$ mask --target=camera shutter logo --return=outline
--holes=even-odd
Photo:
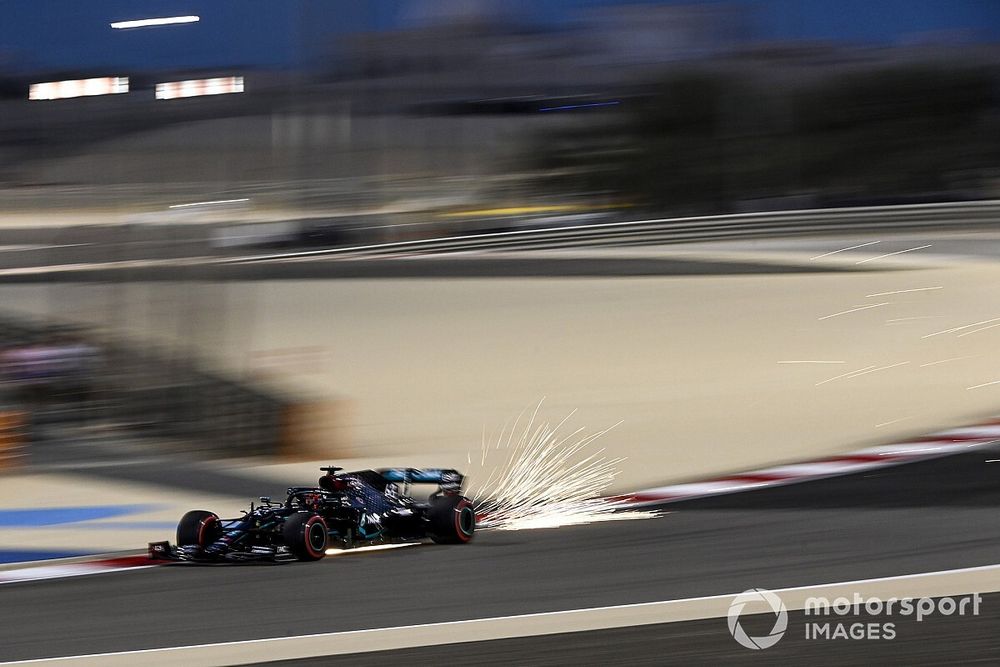
[[[788,617],[786,608],[780,597],[765,589],[757,588],[745,591],[734,598],[730,606],[727,616],[729,630],[734,639],[741,645],[747,648],[755,650],[766,649],[776,644],[782,637],[787,629]],[[752,602],[762,602],[768,605],[777,617],[769,634],[757,637],[752,637],[748,635],[739,622],[739,618],[746,604]]]

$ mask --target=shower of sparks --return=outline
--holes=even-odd
[[[890,425],[894,424],[910,419],[910,417],[904,417],[893,420],[877,424],[873,427],[877,428],[881,428]]]
[[[873,303],[866,306],[859,306],[855,308],[851,308],[850,310],[843,310],[838,313],[834,313],[833,315],[824,315],[823,317],[817,318],[821,321],[830,319],[832,317],[838,317],[841,315],[846,315],[849,313],[855,313],[861,310],[867,310],[870,308],[877,308],[880,306],[888,306],[892,301],[886,301],[882,303]]]
[[[842,252],[848,251],[854,249],[876,244],[880,243],[880,241],[871,241],[873,242],[864,243],[836,250],[812,257],[809,259],[812,260],[818,259]]]
[[[936,286],[934,287],[928,287],[907,289],[877,293],[866,295],[866,298],[899,294],[917,292],[930,291],[943,289],[943,286]]]
[[[785,361],[778,361],[777,364],[843,364],[847,362],[841,360],[787,360]]]
[[[1000,321],[1000,317],[990,319],[977,322],[970,324],[939,331],[922,336],[922,338],[927,338],[949,333],[952,333],[994,322]]]
[[[961,357],[957,357],[951,358],[920,364],[920,367],[927,367],[956,361],[974,358],[974,356],[963,356]]]
[[[988,325],[987,325],[977,329],[973,329],[960,334],[956,337],[962,337],[973,334],[1000,326],[1000,322]]]
[[[890,365],[884,366],[867,370],[857,373],[854,377],[867,374],[890,369],[909,364],[909,361],[905,361]]]
[[[967,390],[971,390],[994,385],[1000,384],[1000,380],[995,380],[997,381],[992,381],[968,387],[967,386]]]
[[[815,384],[818,386],[839,379],[855,378],[860,376],[909,364],[909,361],[905,361],[894,364],[880,367],[869,366],[862,369],[831,378]]]
[[[873,364],[864,368],[857,370],[852,371],[836,376],[829,378],[818,383],[815,384],[818,386],[840,379],[848,378],[870,370],[876,368]]]
[[[601,493],[610,486],[619,471],[623,458],[608,458],[603,455],[604,450],[591,448],[595,441],[619,424],[586,436],[582,427],[563,436],[559,431],[574,414],[575,410],[553,427],[546,422],[535,425],[540,402],[528,421],[519,429],[523,411],[508,430],[505,423],[497,439],[483,437],[480,463],[484,472],[489,464],[494,469],[483,482],[473,481],[469,494],[477,500],[477,511],[481,527],[503,530],[550,528],[604,521],[642,519],[660,516],[657,511],[622,511],[628,506],[626,501],[601,497]]]
[[[881,259],[914,251],[932,247],[932,244],[925,245],[885,254],[869,258],[855,262],[855,264],[860,264],[878,260]]]

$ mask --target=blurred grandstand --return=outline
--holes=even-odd
[[[55,208],[130,211],[168,221],[206,214],[206,210],[177,210],[186,203],[241,200],[254,221],[301,217],[362,215],[349,229],[417,224],[408,235],[434,236],[441,227],[424,223],[442,213],[570,204],[573,214],[597,213],[610,205],[666,215],[989,197],[997,193],[1000,50],[956,33],[871,45],[819,40],[778,43],[764,39],[751,6],[722,4],[612,6],[579,13],[576,20],[553,27],[480,3],[421,4],[397,27],[316,38],[302,47],[312,56],[312,67],[293,71],[241,68],[130,72],[129,94],[46,102],[27,100],[27,87],[38,75],[9,75],[1,81],[0,210]],[[242,94],[159,100],[153,95],[157,82],[240,75]],[[470,231],[519,227],[525,216],[513,214],[482,222],[458,214]],[[312,243],[329,244],[349,236],[334,221],[311,233]],[[61,77],[83,77],[103,71],[58,72]]]
[[[74,67],[34,66],[9,49],[0,60],[0,204],[4,245],[0,268],[14,279],[93,264],[117,265],[116,280],[136,280],[130,269],[158,261],[178,282],[203,280],[192,266],[205,257],[240,255],[248,245],[264,249],[321,248],[690,215],[988,199],[1000,196],[1000,52],[990,31],[907,32],[909,22],[893,21],[880,39],[776,33],[780,11],[766,3],[604,3],[564,7],[559,20],[527,3],[513,10],[486,2],[409,2],[390,20],[377,7],[361,8],[334,27],[322,9],[298,4],[283,14],[288,30],[271,36],[278,52],[295,54],[282,62],[219,57],[207,46],[234,36],[213,33],[211,18],[184,28],[214,56],[198,63],[166,39],[134,31],[107,47],[108,29],[81,28],[81,50],[113,52],[116,72],[95,57]],[[249,451],[274,448],[284,399],[204,370],[188,349],[156,353],[153,342],[124,343],[115,327],[131,316],[117,293],[77,299],[78,290],[53,290],[51,308],[56,319],[88,306],[107,315],[109,333],[60,334],[48,324],[19,340],[13,323],[4,356],[8,384],[22,400],[57,404],[119,423],[187,424],[193,440],[218,444],[221,422],[202,419],[221,401],[243,416],[264,415]],[[192,338],[213,336],[210,314],[229,307],[225,294],[179,287],[177,301],[148,307]],[[34,83],[72,80],[35,97],[87,88],[81,79],[113,79],[113,94],[59,99],[28,99]],[[144,66],[137,53],[148,46],[152,53]],[[89,376],[102,378],[100,387],[80,380]]]

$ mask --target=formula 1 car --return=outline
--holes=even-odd
[[[149,543],[149,558],[188,561],[218,562],[231,561],[321,560],[330,546],[348,549],[359,546],[430,539],[441,544],[463,544],[472,539],[476,526],[476,517],[471,501],[461,494],[464,477],[456,470],[397,468],[341,473],[341,467],[321,467],[324,472],[317,487],[289,487],[285,502],[275,502],[264,496],[239,518],[225,519],[210,511],[196,510],[186,513],[178,523],[176,547],[165,542]],[[410,496],[412,484],[437,484],[438,488],[424,503]]]

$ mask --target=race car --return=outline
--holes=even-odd
[[[177,528],[176,545],[162,542],[149,543],[149,557],[156,559],[211,562],[238,561],[321,560],[329,547],[348,549],[360,546],[430,539],[441,544],[462,544],[471,541],[477,526],[472,502],[461,494],[465,476],[452,469],[394,468],[343,473],[338,466],[320,467],[325,474],[320,478],[318,487],[289,487],[285,502],[274,502],[265,495],[239,518],[223,519],[208,510],[189,511],[181,519]],[[413,484],[437,484],[438,488],[424,501],[418,501],[410,493]]]

